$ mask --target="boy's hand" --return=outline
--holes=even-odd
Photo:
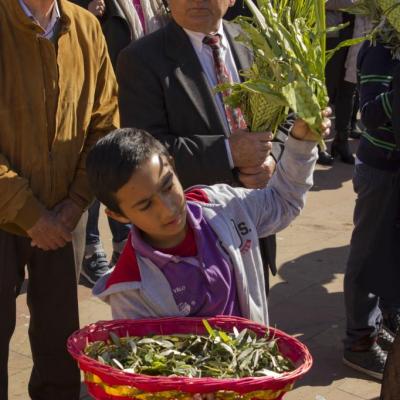
[[[272,140],[272,134],[269,132],[250,132],[242,130],[238,130],[232,133],[233,134],[228,139],[232,155],[233,162],[235,167],[239,168],[258,167],[263,164],[263,163],[270,152],[272,147],[270,140]]]
[[[293,137],[299,140],[312,141],[317,141],[318,139],[305,121],[301,119],[297,119],[294,124],[291,133]],[[323,137],[327,137],[329,135],[331,126],[331,122],[329,118],[332,114],[332,110],[328,107],[321,112],[323,118],[323,122],[321,126],[322,134]]]
[[[88,10],[93,14],[98,17],[99,17],[103,16],[106,7],[105,4],[104,0],[92,0],[88,5]]]

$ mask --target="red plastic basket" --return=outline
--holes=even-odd
[[[173,400],[191,400],[194,393],[214,393],[215,399],[232,400],[281,400],[284,394],[292,389],[295,382],[307,372],[312,366],[312,358],[307,348],[296,339],[276,329],[268,328],[264,326],[242,318],[222,316],[207,319],[211,326],[230,332],[235,327],[239,330],[248,328],[260,335],[264,335],[268,329],[270,334],[278,339],[279,350],[294,363],[296,370],[282,374],[278,377],[261,377],[232,379],[173,377],[158,377],[128,373],[105,365],[85,355],[83,351],[88,343],[101,340],[108,340],[110,331],[121,337],[128,335],[133,336],[186,334],[205,334],[206,331],[201,318],[169,318],[142,320],[125,320],[103,321],[87,326],[71,335],[68,341],[68,351],[78,361],[80,369],[84,372],[85,378],[89,393],[97,400],[121,400],[125,399],[146,400],[168,399]]]

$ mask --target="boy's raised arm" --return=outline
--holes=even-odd
[[[265,237],[284,229],[299,214],[305,203],[305,196],[307,192],[313,185],[313,172],[317,157],[316,135],[303,120],[297,119],[294,123],[285,145],[285,151],[277,167],[276,172],[265,189],[253,190],[233,188],[226,185],[217,185],[211,188],[211,197],[215,197],[218,203],[225,205],[232,203],[232,206],[244,207],[255,226],[259,237]],[[323,137],[329,136],[331,124],[329,118],[332,113],[331,108],[326,108],[321,113],[323,120],[320,127]]]
[[[266,188],[257,190],[238,188],[233,188],[227,185],[217,185],[209,187],[211,200],[232,207],[244,207],[250,218],[254,223],[259,237],[264,237],[277,232],[287,227],[290,223],[300,212],[304,206],[306,193],[313,186],[313,172],[317,156],[317,148],[315,142],[297,140],[290,135],[285,145],[285,150],[274,175]]]
[[[299,215],[305,204],[305,198],[308,191],[313,186],[313,173],[318,153],[315,142],[299,141],[289,136],[285,146],[285,151],[267,188],[261,190],[255,191],[247,196],[243,200],[250,212],[252,212],[252,217],[257,228],[259,237],[263,237],[279,231],[288,226],[293,219]]]

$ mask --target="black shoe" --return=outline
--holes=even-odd
[[[81,275],[85,277],[90,283],[94,285],[97,281],[100,278],[104,275],[109,271],[109,263],[107,259],[106,254],[102,252],[94,252],[90,257],[85,256],[82,265]]]
[[[332,165],[334,160],[332,156],[326,151],[320,151],[318,154],[318,158],[317,163],[321,165],[329,166]]]
[[[378,345],[383,349],[381,350],[388,352],[390,349],[394,341],[394,336],[384,327],[383,326],[378,335],[377,341]]]
[[[358,351],[344,350],[343,363],[353,369],[366,374],[376,379],[381,380],[383,379],[383,374],[386,361],[387,357],[387,353],[383,351],[381,347],[375,342],[368,351]]]
[[[341,160],[345,163],[349,164],[353,164],[355,163],[355,159],[352,153],[351,153],[349,145],[347,140],[343,141],[335,141],[335,139],[332,143],[331,150],[331,154],[333,158],[339,156]]]
[[[392,336],[396,336],[396,334],[399,330],[400,324],[400,314],[395,312],[393,313],[384,313],[383,318],[383,326]]]
[[[112,254],[112,256],[110,262],[110,267],[114,267],[118,261],[118,260],[120,256],[122,254],[114,250]]]

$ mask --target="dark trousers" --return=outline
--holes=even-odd
[[[336,139],[342,141],[347,140],[351,130],[353,116],[353,112],[357,88],[356,84],[344,80],[345,72],[345,66],[348,50],[347,48],[342,48],[331,58],[326,67],[326,82],[330,103],[334,106],[335,118],[335,130],[337,134]],[[331,49],[337,46],[343,39],[342,37],[340,38],[331,38],[327,40],[327,48]]]
[[[349,82],[343,80],[341,84],[340,89],[337,95],[335,105],[335,129],[338,140],[347,140],[351,131],[352,127],[353,112],[354,108],[355,99],[357,91],[356,88],[356,84]]]
[[[259,241],[261,255],[263,263],[264,277],[266,293],[267,298],[269,296],[270,286],[270,279],[269,275],[270,273],[274,276],[277,274],[276,259],[277,248],[276,243],[276,235],[272,235],[265,238],[261,238]]]
[[[0,319],[1,323],[0,334],[0,400],[8,400],[8,377],[7,368],[9,352],[9,343],[14,331],[16,322],[16,300],[25,276],[25,266],[27,266],[29,278],[27,289],[27,301],[30,313],[29,337],[34,365],[32,371],[28,388],[30,397],[34,400],[78,400],[80,391],[80,374],[75,362],[68,353],[66,347],[66,342],[69,335],[79,328],[76,270],[76,263],[80,264],[80,260],[75,260],[73,244],[69,244],[62,248],[55,251],[43,251],[37,248],[31,247],[29,238],[13,235],[0,230]],[[84,245],[84,234],[74,240],[75,245]]]
[[[385,223],[384,218],[386,214],[384,208],[387,198],[393,192],[393,180],[394,174],[388,171],[380,170],[362,164],[356,165],[353,180],[354,187],[357,197],[354,213],[354,228],[351,240],[350,251],[344,282],[344,292],[346,311],[346,332],[345,347],[350,349],[354,346],[359,347],[367,347],[375,340],[382,323],[382,311],[393,312],[400,310],[400,300],[396,302],[393,298],[389,299],[377,296],[368,289],[374,286],[373,280],[368,285],[360,283],[360,278],[368,264],[372,252],[378,259],[380,250],[376,245],[377,220],[380,225]],[[377,280],[386,278],[380,276],[382,269],[377,262],[375,273],[371,279]],[[393,282],[387,282],[387,285],[393,285]]]
[[[99,216],[100,202],[96,200],[91,206],[88,211],[88,219],[86,227],[86,244],[91,245],[100,243],[100,235],[98,226]],[[111,218],[108,217],[108,221],[114,243],[120,243],[126,239],[130,231],[130,225],[120,223]]]

